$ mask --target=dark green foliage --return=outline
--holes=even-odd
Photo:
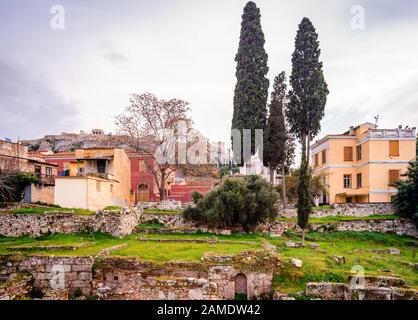
[[[29,297],[32,299],[41,299],[44,295],[42,291],[34,287],[33,286],[29,292]]]
[[[310,174],[307,161],[306,160],[306,156],[303,156],[300,171],[298,189],[298,224],[302,229],[306,229],[308,225],[309,221],[309,216],[312,211],[312,197],[310,189]]]
[[[323,75],[322,64],[319,60],[321,51],[319,47],[318,35],[311,21],[307,18],[303,18],[298,30],[295,41],[295,50],[292,57],[292,71],[290,81],[292,89],[289,93],[289,107],[286,113],[291,132],[297,137],[301,139],[305,136],[310,140],[316,136],[319,132],[321,127],[320,122],[324,115],[325,107],[329,91]]]
[[[235,300],[248,300],[247,295],[245,294],[236,293],[235,296]]]
[[[83,294],[81,288],[76,288],[73,293],[73,297],[76,298],[78,298],[82,296]]]
[[[418,226],[418,160],[411,162],[406,173],[403,176],[407,179],[403,179],[395,183],[394,185],[398,190],[398,192],[394,199],[394,203],[400,215],[406,217],[416,219]]]
[[[229,175],[230,174],[239,173],[239,168],[238,166],[220,165],[219,168],[219,177],[222,178]]]
[[[23,193],[25,186],[29,185],[33,183],[38,183],[38,178],[34,174],[22,172],[6,172],[7,168],[6,170],[0,172],[0,174],[3,178],[0,184],[0,202],[16,202],[21,201],[23,197]]]
[[[195,208],[187,208],[184,212],[185,219],[207,224],[211,226],[220,227],[220,226],[229,227],[240,225],[247,231],[252,230],[257,224],[266,219],[275,217],[277,212],[274,206],[278,196],[270,184],[262,178],[258,176],[247,176],[243,178],[226,178],[219,187],[210,192],[202,199],[197,204]]]
[[[309,218],[312,208],[312,198],[309,189],[310,183],[309,160],[309,143],[320,131],[320,122],[324,115],[327,96],[329,92],[324,77],[322,69],[322,64],[319,60],[321,52],[319,48],[318,35],[311,21],[307,18],[303,18],[296,35],[294,52],[292,56],[292,71],[290,79],[292,89],[289,93],[289,103],[286,113],[291,132],[301,141],[302,147],[302,158],[300,170],[300,176],[298,188],[298,224],[303,229],[307,227]]]
[[[238,52],[235,58],[237,63],[236,74],[237,81],[234,94],[234,107],[232,123],[232,129],[237,129],[241,130],[241,137],[243,129],[250,129],[252,138],[251,149],[251,153],[254,155],[258,148],[255,144],[255,129],[264,129],[266,121],[268,92],[269,81],[266,77],[268,70],[267,62],[268,56],[264,49],[265,40],[260,21],[260,11],[254,2],[248,2],[245,7],[242,17],[241,30]],[[233,144],[234,156],[236,160],[238,159],[239,154],[238,150],[241,150],[240,161],[236,162],[240,165],[244,165],[242,164],[249,159],[244,159],[242,140],[241,147]]]
[[[264,135],[264,154],[263,161],[265,166],[281,172],[283,167],[286,174],[288,173],[293,162],[294,158],[294,141],[287,129],[284,114],[287,105],[286,94],[287,94],[286,77],[285,72],[281,72],[274,80],[273,90],[269,110],[270,111]]]
[[[290,202],[296,203],[298,196],[298,188],[300,176],[300,168],[296,168],[291,170],[290,174],[286,178],[286,193],[288,197]],[[312,169],[310,166],[309,173],[311,176],[310,181],[310,185],[309,189],[312,196],[312,198],[317,197],[321,195],[321,193],[326,192],[326,187],[324,183],[324,174],[318,174],[312,177]]]
[[[192,198],[194,203],[197,204],[199,200],[201,200],[203,198],[203,194],[197,191],[193,191],[191,194]]]

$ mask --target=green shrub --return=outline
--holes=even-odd
[[[34,174],[21,172],[13,171],[13,169],[8,170],[4,169],[0,169],[0,202],[20,202],[23,198],[24,187],[33,183],[38,183],[39,181],[37,177]]]
[[[83,294],[82,290],[80,288],[76,288],[73,293],[73,297],[76,298],[78,298],[82,296]]]
[[[418,161],[412,161],[409,166],[407,172],[403,175],[406,179],[401,180],[393,185],[398,189],[398,193],[395,197],[394,202],[399,214],[404,217],[415,219],[418,227]]]
[[[29,292],[29,297],[32,299],[41,299],[44,295],[42,291],[34,287],[33,286]]]
[[[199,200],[201,200],[203,198],[203,194],[197,191],[193,191],[191,194],[192,198],[194,203],[197,204]]]
[[[195,208],[188,207],[183,214],[185,219],[207,224],[211,226],[218,227],[222,226],[229,227],[240,225],[247,231],[253,230],[256,225],[267,218],[273,218],[277,216],[277,212],[274,206],[277,200],[278,196],[271,185],[260,176],[247,176],[243,178],[227,178],[215,189],[199,200]]]

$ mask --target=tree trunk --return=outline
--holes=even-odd
[[[162,201],[166,199],[165,191],[164,187],[163,187],[159,189],[160,201]]]
[[[270,181],[270,183],[274,185],[274,169],[270,167],[269,166]]]
[[[305,143],[307,144],[306,149],[307,163],[309,168],[310,160],[310,134],[309,130],[306,138],[307,142]]]
[[[160,168],[161,176],[159,183],[156,184],[159,185],[159,189],[160,201],[162,201],[166,199],[165,190],[166,178],[165,174],[165,170],[164,170]]]
[[[287,207],[287,202],[286,185],[286,179],[285,175],[284,164],[282,164],[282,192],[283,204],[283,208],[286,209]]]
[[[303,227],[302,232],[302,246],[306,245],[305,244],[305,230]]]

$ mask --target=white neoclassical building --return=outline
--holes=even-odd
[[[266,179],[266,180],[270,182],[270,177],[269,168],[268,168],[264,166],[262,161],[259,156],[257,152],[256,154],[252,156],[250,161],[245,163],[243,167],[240,168],[240,174],[243,175],[259,175]],[[282,176],[275,171],[274,174],[274,185],[280,185],[281,183]]]

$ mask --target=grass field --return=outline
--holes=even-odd
[[[183,211],[181,210],[171,210],[153,209],[144,209],[143,213],[144,212],[146,214],[169,214],[178,215],[183,213]]]
[[[324,252],[315,250],[309,247],[299,248],[288,248],[283,245],[283,240],[299,240],[298,236],[291,234],[283,239],[268,240],[277,246],[284,263],[291,258],[297,258],[303,260],[303,266],[299,269],[285,263],[285,268],[274,277],[274,285],[277,290],[284,293],[294,293],[305,289],[306,283],[318,281],[341,282],[347,283],[347,279],[352,267],[358,265],[363,267],[366,275],[400,276],[405,279],[407,284],[412,287],[418,288],[418,270],[410,266],[406,266],[405,263],[417,263],[417,240],[413,238],[379,233],[357,232],[337,232],[333,233],[308,233],[306,237],[307,243],[317,243]],[[331,256],[340,256],[345,257],[345,264],[339,264]],[[396,248],[400,250],[400,255],[389,255],[389,248]]]
[[[32,254],[59,255],[84,255],[93,256],[100,252],[100,250],[122,244],[127,244],[127,247],[112,251],[111,255],[120,256],[139,256],[143,261],[164,262],[176,260],[185,261],[199,261],[203,254],[210,251],[215,253],[230,254],[240,253],[243,250],[261,248],[260,240],[253,244],[236,243],[218,243],[214,244],[204,243],[193,243],[175,242],[171,243],[147,242],[142,242],[137,240],[138,236],[151,239],[205,239],[213,237],[209,234],[173,235],[131,235],[121,239],[114,238],[103,234],[98,233],[96,234],[54,235],[38,238],[32,238],[26,237],[14,239],[10,238],[0,238],[0,254],[6,254],[20,251],[15,247],[24,246],[25,250],[20,252],[25,255]],[[78,245],[87,243],[89,245],[69,251],[68,250],[44,249],[48,246]],[[243,238],[238,236],[230,238],[239,240]],[[34,250],[27,250],[31,246]],[[220,238],[226,239],[225,236]],[[13,246],[13,250],[9,249]]]
[[[202,255],[208,251],[225,254],[231,254],[238,253],[244,250],[262,248],[264,240],[274,245],[280,254],[283,267],[278,270],[274,277],[274,288],[283,293],[295,293],[304,290],[307,282],[316,281],[346,282],[352,266],[360,265],[364,268],[366,275],[376,275],[399,276],[405,279],[407,285],[418,289],[418,270],[407,264],[418,263],[417,251],[418,247],[418,240],[410,237],[377,233],[359,232],[347,232],[319,233],[311,232],[306,235],[306,244],[313,243],[320,244],[320,250],[315,250],[307,246],[303,248],[288,248],[284,244],[288,240],[299,241],[299,236],[291,233],[280,238],[275,238],[254,234],[215,235],[220,240],[217,244],[203,243],[173,242],[141,242],[136,238],[181,240],[202,239],[209,239],[215,236],[209,233],[191,234],[133,234],[121,239],[114,238],[108,235],[98,233],[94,234],[52,235],[39,238],[0,238],[0,255],[18,251],[18,249],[10,250],[10,247],[25,246],[24,255],[33,254],[58,255],[96,255],[100,250],[126,243],[125,247],[112,251],[111,255],[124,257],[131,256],[137,256],[142,260],[163,263],[169,261],[199,261]],[[79,245],[89,244],[71,251],[46,248],[48,246]],[[303,268],[295,268],[288,261],[292,258],[297,258],[303,261]],[[334,260],[333,256],[345,256],[345,264],[340,264]],[[389,248],[396,248],[400,250],[400,255],[389,255]],[[229,243],[222,243],[223,239]]]

